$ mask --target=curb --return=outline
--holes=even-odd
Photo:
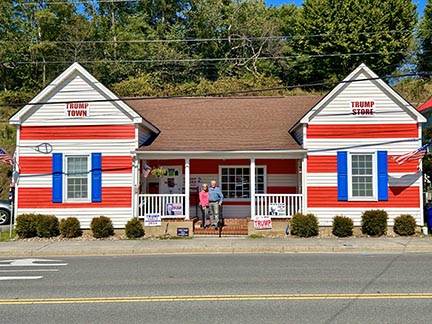
[[[298,253],[432,253],[432,246],[398,247],[386,247],[366,246],[340,247],[330,246],[326,247],[320,246],[273,246],[251,247],[243,247],[227,246],[225,247],[174,247],[134,249],[92,249],[58,250],[44,249],[17,251],[0,251],[0,257],[8,257],[63,256],[94,256],[117,255],[145,255],[168,254],[254,254],[277,253],[283,254]]]

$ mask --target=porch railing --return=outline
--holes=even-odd
[[[153,214],[157,213],[161,215],[161,218],[185,218],[185,208],[186,194],[140,194],[139,197],[138,209],[139,217],[143,217],[147,214]],[[177,204],[175,207],[181,206],[181,209],[175,208],[173,211],[174,215],[169,215],[168,208],[167,209],[168,204]]]
[[[270,216],[273,218],[287,218],[292,216],[296,213],[302,212],[302,208],[303,198],[302,194],[255,194],[256,216]]]

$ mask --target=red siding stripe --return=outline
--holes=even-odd
[[[327,125],[309,125],[307,131],[307,138],[333,138],[337,139],[354,138],[413,138],[418,136],[418,131],[417,124],[387,124],[347,125],[329,124]]]
[[[307,161],[307,172],[310,173],[337,173],[337,159],[336,155],[332,156],[308,156]]]
[[[22,156],[19,161],[20,171],[21,174],[51,174],[52,170],[52,156],[37,156],[39,157]],[[132,167],[132,158],[129,156],[102,156],[102,173],[131,173]]]
[[[191,159],[190,163],[191,173],[194,174],[219,174],[219,166],[228,165],[250,166],[250,160],[244,159],[230,159],[226,160],[212,159],[201,160],[197,159]],[[265,165],[267,168],[267,174],[297,174],[297,168],[296,159],[256,159],[255,164],[259,166]],[[176,165],[179,165],[183,167],[183,174],[184,172],[184,160],[175,159],[177,160],[152,160],[148,161],[148,165],[152,167]]]
[[[99,126],[24,126],[21,128],[20,137],[21,140],[76,140],[97,139],[101,140],[108,139],[135,139],[135,129],[134,125],[101,125]]]
[[[389,188],[389,201],[338,201],[337,196],[337,187],[308,187],[308,208],[315,208],[319,207],[326,208],[335,208],[339,207],[356,208],[365,208],[369,209],[380,208],[393,208],[397,207],[414,208],[419,208],[420,206],[419,187],[393,187]]]
[[[131,173],[132,171],[132,157],[128,156],[106,156],[102,155],[102,174],[105,173]]]
[[[337,161],[336,156],[317,156],[308,156],[307,163],[307,173],[337,173]],[[401,165],[397,164],[389,154],[388,159],[388,173],[414,173],[418,171],[417,167],[419,162],[415,161],[408,161]]]
[[[277,187],[267,187],[267,193],[272,194],[296,194],[297,192],[297,188],[295,187],[287,187],[289,186],[283,187],[279,186]]]
[[[94,203],[90,202],[86,203],[52,203],[51,199],[52,197],[52,188],[18,188],[18,208],[112,208],[131,208],[131,199],[132,191],[130,187],[102,187],[102,202],[98,203]]]

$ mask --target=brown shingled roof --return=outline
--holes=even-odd
[[[287,131],[322,98],[317,96],[292,96],[290,97],[272,97],[182,98],[160,99],[125,100],[126,103],[134,109],[144,118],[160,129],[161,133],[157,137],[150,145],[143,146],[138,150],[167,151],[231,151],[254,150],[293,150],[301,148]]]

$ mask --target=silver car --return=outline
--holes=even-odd
[[[0,225],[4,225],[9,224],[11,217],[11,206],[9,201],[7,200],[0,200]]]

